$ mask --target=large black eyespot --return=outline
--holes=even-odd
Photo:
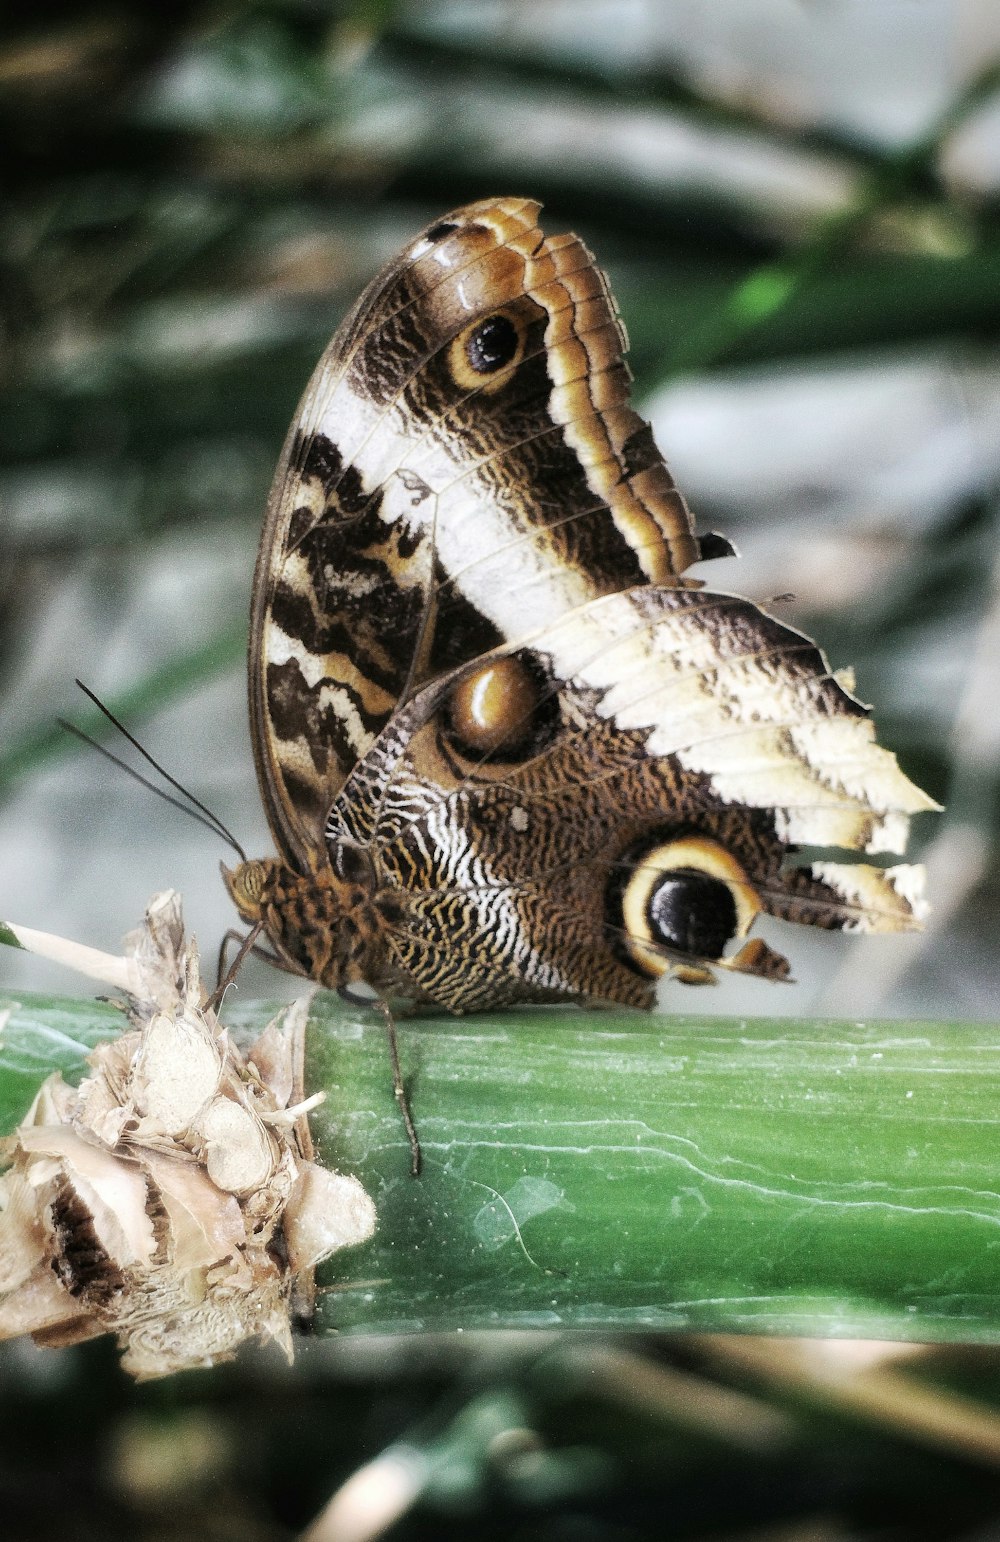
[[[624,852],[609,886],[607,904],[612,943],[621,958],[644,975],[655,977],[688,959],[703,964],[723,962],[724,949],[735,938],[745,936],[762,905],[741,864],[724,846],[709,837],[693,832],[670,839],[648,839]],[[711,979],[710,971],[703,968],[688,970],[686,978]]]
[[[459,228],[458,224],[454,222],[443,221],[433,226],[426,232],[425,239],[432,243],[436,243]]]
[[[738,920],[735,901],[729,885],[722,880],[688,869],[679,869],[664,876],[651,892],[647,905],[647,918],[652,936],[672,949],[700,959],[718,959],[737,932]]]
[[[507,365],[516,353],[519,342],[518,330],[507,316],[497,314],[487,318],[472,330],[466,341],[466,354],[471,368],[479,374],[491,374]]]

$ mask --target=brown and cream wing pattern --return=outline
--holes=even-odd
[[[370,851],[381,893],[395,897],[398,914],[386,941],[384,987],[464,1010],[510,1002],[585,998],[649,1006],[656,978],[669,971],[692,984],[709,979],[717,967],[776,979],[788,976],[788,962],[749,931],[761,914],[838,931],[912,930],[923,916],[922,869],[884,861],[905,850],[910,815],[937,807],[876,742],[869,712],[835,680],[815,643],[739,596],[675,586],[645,586],[599,598],[551,625],[429,686],[396,715],[330,811],[330,839],[355,841]],[[470,743],[463,711],[464,683],[503,669],[528,681],[521,724],[504,715],[505,738],[494,748]],[[802,847],[834,848],[883,860],[814,861],[797,855]]]
[[[539,205],[528,200],[496,199],[469,205],[430,226],[372,282],[340,328],[315,369],[291,428],[273,483],[255,579],[250,648],[251,732],[268,819],[280,849],[302,871],[321,841],[324,816],[355,763],[368,752],[399,703],[423,683],[528,630],[549,626],[597,598],[641,585],[669,583],[701,554],[688,511],[643,420],[630,405],[624,332],[604,276],[575,235],[544,236],[537,224]]]

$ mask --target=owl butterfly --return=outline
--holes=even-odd
[[[429,226],[371,283],[335,335],[309,383],[280,460],[267,513],[254,585],[249,669],[252,734],[260,788],[280,856],[241,863],[226,879],[242,918],[264,929],[282,966],[334,988],[365,981],[383,996],[463,1011],[514,1003],[577,1000],[650,1007],[659,975],[704,983],[719,968],[781,979],[790,965],[750,930],[762,913],[832,930],[893,931],[915,927],[922,909],[919,868],[791,861],[802,846],[884,854],[903,851],[909,814],[935,806],[876,744],[867,710],[833,677],[815,644],[746,600],[681,576],[693,562],[731,549],[716,536],[700,541],[646,422],[630,406],[625,334],[605,278],[578,237],[541,233],[536,202],[508,198],[476,202]]]

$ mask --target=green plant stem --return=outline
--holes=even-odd
[[[412,1180],[406,1139],[393,1099],[384,1032],[379,1022],[320,993],[310,1021],[307,1090],[328,1094],[312,1121],[322,1161],[360,1176],[379,1206],[376,1240],[326,1266],[318,1328],[378,1332],[511,1327],[666,1328],[1000,1342],[1000,1200],[995,1115],[1000,1049],[996,1030],[980,1025],[671,1017],[624,1013],[518,1012],[458,1021],[412,1020],[399,1024],[403,1064],[424,1156],[423,1175]],[[80,1073],[84,1045],[116,1031],[120,1018],[106,1006],[23,998],[6,1029],[0,1069],[0,1119],[9,1131],[47,1069]],[[270,1015],[265,1004],[248,1004],[227,1014],[243,1038],[253,1037]]]

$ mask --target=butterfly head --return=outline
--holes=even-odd
[[[304,876],[276,857],[243,861],[231,870],[222,865],[223,879],[242,919],[251,926],[261,924],[283,967],[333,989],[365,978],[365,962],[378,925],[364,884],[338,877],[328,865]]]

